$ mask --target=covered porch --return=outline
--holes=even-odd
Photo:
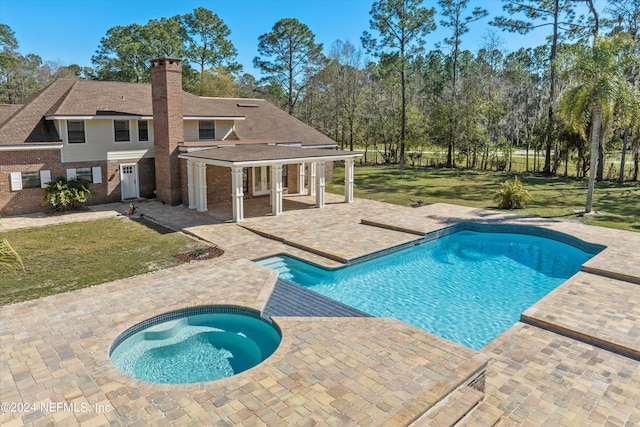
[[[344,203],[353,203],[354,170],[355,160],[361,153],[345,151],[272,144],[240,144],[185,152],[178,157],[186,162],[186,192],[183,188],[183,200],[188,200],[188,207],[201,212],[210,211],[208,206],[231,202],[232,210],[231,221],[236,222],[243,222],[245,217],[245,196],[251,187],[252,196],[263,193],[256,191],[259,186],[269,197],[269,210],[272,216],[281,215],[285,208],[283,177],[296,185],[289,187],[289,194],[286,202],[289,209],[298,205],[302,208],[308,207],[309,197],[296,201],[294,196],[312,196],[315,207],[322,208],[326,205],[325,184],[325,172],[328,162],[345,161],[345,184]],[[265,203],[251,202],[252,216],[264,210]],[[293,172],[296,176],[288,176]]]

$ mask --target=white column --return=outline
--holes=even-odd
[[[325,161],[314,162],[316,163],[315,171],[316,175],[315,179],[316,185],[316,207],[321,208],[325,206]]]
[[[188,191],[188,205],[189,209],[195,209],[196,207],[195,193],[196,179],[195,166],[193,161],[187,160],[187,169]]]
[[[232,178],[232,200],[233,222],[241,222],[244,220],[243,201],[243,168],[241,167],[235,166],[231,168]]]
[[[197,176],[196,183],[196,209],[200,212],[207,211],[207,196],[206,173],[206,164],[202,163],[196,163],[196,172]]]
[[[283,199],[282,201],[283,191],[282,174],[283,164],[277,164],[272,166],[271,167],[271,182],[272,188],[271,192],[272,208],[272,213],[275,217],[282,214],[282,207]]]
[[[312,196],[316,195],[316,162],[311,162],[310,165],[310,173],[309,186],[310,194],[308,195]]]
[[[305,163],[301,163],[300,165],[299,163],[299,180],[298,178],[299,186],[299,193],[301,194],[305,194]]]
[[[354,164],[355,162],[353,158],[345,160],[345,203],[352,203],[354,195],[353,196],[354,190]]]

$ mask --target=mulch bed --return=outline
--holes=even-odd
[[[208,247],[200,251],[194,251],[186,252],[174,255],[174,257],[183,261],[187,262],[192,261],[205,260],[221,256],[225,253],[222,249],[215,247]]]

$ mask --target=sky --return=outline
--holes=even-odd
[[[360,37],[364,31],[370,31],[369,14],[373,0],[106,0],[0,0],[0,23],[9,25],[14,32],[19,44],[18,51],[24,55],[31,53],[37,54],[45,61],[53,61],[61,65],[77,64],[83,67],[92,67],[91,59],[109,29],[118,25],[145,24],[150,20],[190,13],[198,7],[208,8],[218,15],[231,30],[230,38],[238,52],[238,61],[245,71],[259,78],[261,73],[253,67],[252,62],[257,55],[258,36],[269,32],[277,21],[283,18],[295,18],[309,27],[316,37],[316,42],[323,43],[326,53],[335,40],[350,41],[360,48]],[[526,35],[504,32],[487,24],[493,17],[503,14],[501,0],[470,0],[468,12],[478,5],[488,10],[490,16],[472,24],[470,31],[462,37],[461,48],[475,52],[485,44],[488,32],[492,31],[502,39],[504,50],[514,51],[521,47],[534,47],[545,43],[544,39],[551,31],[550,27],[544,27]],[[437,30],[427,36],[426,49],[431,49],[449,35],[448,29],[439,24],[442,17],[436,16]],[[436,0],[425,0],[424,5],[438,9]],[[596,5],[603,4],[606,0],[597,0]]]

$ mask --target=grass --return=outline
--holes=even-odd
[[[6,238],[22,258],[26,270],[0,275],[0,306],[78,289],[181,264],[173,255],[205,246],[179,233],[170,231],[145,220],[135,221],[124,219],[106,219],[17,230],[0,233],[0,238]]]
[[[588,224],[640,232],[640,187],[637,183],[620,185],[606,182],[598,183],[595,190],[593,208],[597,215],[580,216],[574,212],[583,209],[586,203],[587,181],[511,173],[460,171],[456,170],[412,169],[407,167],[401,172],[397,166],[365,166],[357,165],[355,169],[355,196],[407,206],[416,203],[428,204],[437,203],[448,203],[487,209],[498,209],[492,199],[493,195],[500,187],[503,182],[517,175],[531,195],[529,207],[516,211],[523,215],[546,217],[562,217],[579,221]],[[333,182],[328,184],[327,189],[338,194],[343,194],[344,178],[344,169],[336,165]]]
[[[537,164],[534,165],[535,161],[534,150],[530,150],[529,155],[528,169],[527,166],[526,157],[523,149],[517,148],[518,152],[513,154],[511,161],[511,172],[520,174],[527,173],[536,173],[542,171],[544,160],[544,152],[539,152],[537,158]],[[422,153],[422,159],[415,160],[413,165],[411,159],[407,159],[407,166],[436,168],[445,164],[447,156],[446,152],[436,147],[425,147],[426,151]],[[617,180],[619,176],[619,169],[620,159],[619,154],[615,155],[608,153],[606,160],[604,171],[604,176],[606,180]],[[371,163],[375,162],[375,158],[381,165],[383,161],[381,154],[376,155],[370,146],[367,152],[367,160]],[[571,158],[566,172],[570,178],[575,178],[577,173],[576,168],[576,159]],[[625,168],[625,180],[631,180],[633,173],[633,165],[629,163],[633,160],[630,155],[627,158],[627,164]],[[502,154],[495,156],[492,154],[490,158],[488,171],[496,171],[494,160],[506,160]],[[465,167],[466,163],[466,156],[462,155],[456,156],[456,167]],[[565,171],[565,163],[564,159],[560,159],[557,170],[559,174],[564,175]],[[365,152],[364,147],[353,147],[356,151]],[[480,170],[480,164],[478,164],[476,169]]]

